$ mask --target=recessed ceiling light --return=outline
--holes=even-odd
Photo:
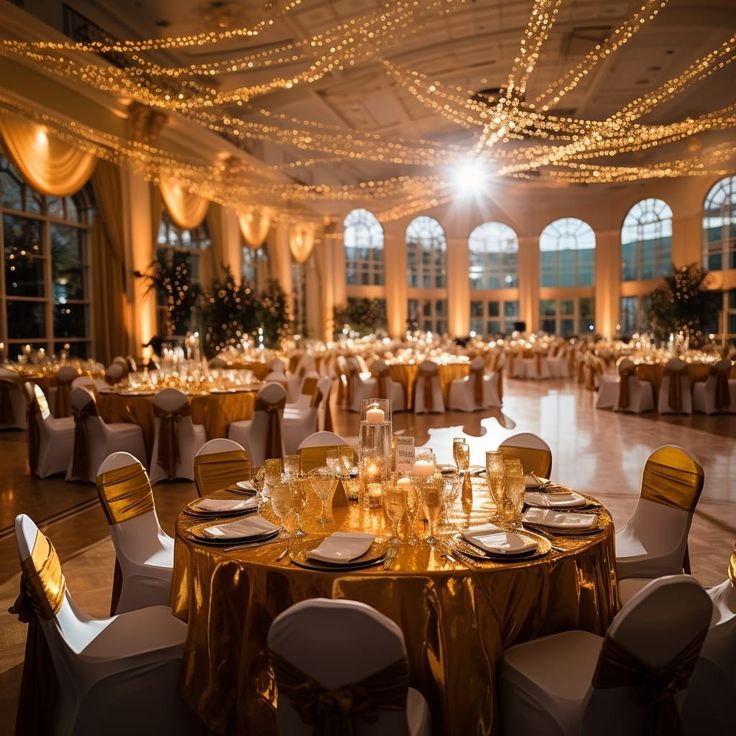
[[[158,19],[154,22],[156,26],[164,28],[169,26],[170,22],[164,19]]]
[[[648,67],[648,70],[653,72],[657,72],[662,70],[662,67],[658,65],[656,65]]]
[[[650,80],[646,78],[637,79],[635,83],[638,85],[643,85],[648,84]]]

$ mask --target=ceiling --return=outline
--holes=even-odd
[[[382,140],[432,140],[444,146],[458,145],[469,149],[478,141],[479,127],[462,127],[420,101],[386,71],[384,58],[406,71],[419,71],[446,88],[457,88],[460,95],[505,87],[530,16],[533,0],[422,0],[423,10],[386,45],[379,41],[351,67],[330,72],[313,82],[267,92],[229,110],[244,120],[264,121],[262,110],[283,115],[301,124],[312,122],[345,132],[380,134]],[[393,5],[375,0],[306,0],[284,13],[285,0],[71,0],[67,3],[119,38],[151,38],[186,35],[210,29],[229,30],[253,25],[268,17],[274,22],[255,38],[237,38],[216,44],[150,52],[147,58],[175,66],[223,61],[310,38],[342,23],[363,22],[368,15]],[[602,121],[636,98],[680,74],[687,66],[725,41],[736,29],[736,2],[732,0],[672,0],[621,49],[593,67],[591,71],[553,110],[563,116]],[[531,101],[562,76],[640,7],[645,0],[562,0],[555,22],[529,78],[525,99]],[[270,142],[252,140],[240,145],[266,162],[277,166],[310,159],[309,165],[285,169],[297,181],[353,184],[371,179],[432,172],[432,168],[382,160],[362,161]],[[736,64],[732,64],[667,101],[640,121],[648,124],[670,123],[736,103]],[[627,163],[652,162],[704,150],[720,142],[734,142],[733,129],[686,138],[676,144],[623,154],[610,160]],[[219,72],[204,82],[222,92],[297,73],[304,65],[283,62],[260,71]]]

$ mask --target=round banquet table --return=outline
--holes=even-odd
[[[374,567],[358,571],[320,572],[298,567],[287,557],[277,560],[286,543],[278,542],[248,549],[231,550],[199,544],[186,534],[189,527],[201,521],[183,513],[177,519],[172,595],[173,614],[189,623],[182,686],[185,699],[207,726],[220,734],[276,734],[275,706],[277,693],[266,647],[268,629],[276,616],[296,602],[316,597],[353,599],[367,603],[387,615],[402,628],[407,646],[411,685],[423,693],[431,708],[434,734],[500,734],[494,685],[496,667],[504,648],[544,635],[576,628],[603,634],[617,608],[613,525],[609,513],[600,509],[600,532],[582,538],[558,537],[552,543],[564,549],[527,562],[481,562],[474,566],[450,561],[425,544],[402,545],[392,568]],[[352,505],[334,510],[334,518],[326,530],[362,530],[384,535],[382,512]],[[323,533],[310,499],[304,518],[308,537],[295,544],[315,547]],[[489,518],[482,508],[474,514],[474,521]]]
[[[192,410],[191,417],[194,424],[204,424],[207,439],[227,437],[229,424],[235,421],[251,419],[257,386],[251,386],[246,388],[191,396],[190,401]],[[109,392],[97,392],[96,396],[99,414],[105,422],[131,422],[139,425],[143,433],[145,446],[150,457],[153,446],[155,427],[154,423],[153,394],[141,392],[136,393]]]
[[[414,387],[417,379],[419,366],[419,362],[387,362],[391,378],[403,385],[408,407],[412,408],[413,404]],[[450,385],[454,380],[463,378],[470,374],[470,361],[456,361],[454,362],[438,363],[440,387],[446,404],[448,400]]]
[[[664,376],[665,368],[665,363],[636,363],[636,374],[639,379],[652,382],[656,398]],[[691,388],[697,382],[706,381],[710,373],[712,364],[700,362],[693,362],[687,364],[687,373]],[[736,379],[736,366],[731,368],[730,377]]]

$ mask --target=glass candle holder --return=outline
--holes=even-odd
[[[382,483],[386,478],[386,461],[383,456],[375,454],[366,454],[361,458],[359,468],[359,473],[362,505],[366,508],[378,508],[382,505],[381,494]]]

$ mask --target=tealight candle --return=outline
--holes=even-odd
[[[398,479],[396,484],[399,489],[406,491],[411,487],[411,479],[407,477],[402,477]]]
[[[412,469],[414,474],[418,476],[429,476],[433,474],[435,470],[435,465],[433,461],[426,459],[420,459],[415,461]]]
[[[385,415],[384,411],[380,408],[376,407],[371,407],[366,412],[366,419],[367,423],[372,424],[380,424],[385,422]]]

